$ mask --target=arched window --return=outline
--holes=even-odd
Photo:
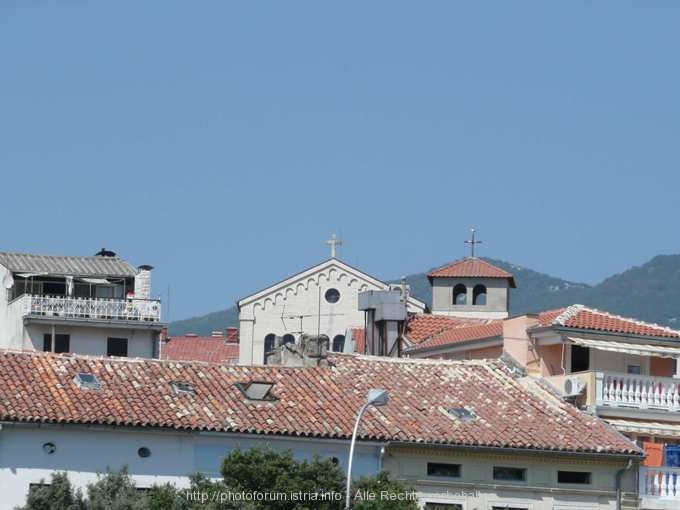
[[[479,284],[474,287],[473,292],[473,305],[486,305],[487,301],[487,288],[483,285]]]
[[[343,335],[337,335],[333,338],[332,349],[335,352],[344,352],[345,336]]]
[[[284,345],[289,344],[293,344],[295,343],[295,339],[294,335],[290,334],[287,334],[283,336],[283,343]]]
[[[453,305],[463,305],[467,304],[467,287],[463,284],[457,284],[453,290]]]
[[[273,351],[275,349],[276,339],[276,335],[272,333],[266,335],[264,341],[264,349],[265,353]]]

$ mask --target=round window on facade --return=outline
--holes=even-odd
[[[49,455],[50,455],[56,452],[56,448],[55,444],[51,442],[47,442],[42,445],[42,448],[45,453]]]
[[[142,458],[146,458],[150,457],[151,453],[150,449],[146,447],[140,447],[138,450],[138,456]]]
[[[325,298],[327,302],[333,304],[338,302],[340,298],[340,293],[337,289],[333,288],[331,288],[327,290],[325,294]]]

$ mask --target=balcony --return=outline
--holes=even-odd
[[[161,300],[123,299],[103,299],[23,294],[11,302],[10,308],[24,318],[76,320],[91,321],[122,322],[133,322],[159,323],[161,319]]]
[[[629,408],[642,410],[680,412],[680,393],[679,389],[680,379],[669,377],[659,377],[607,372],[595,372],[595,403],[597,407]]]
[[[640,508],[653,510],[672,509],[680,508],[680,469],[676,468],[662,467],[657,468],[645,467],[641,467],[639,477],[639,495],[641,499],[641,503]]]

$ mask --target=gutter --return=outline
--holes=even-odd
[[[621,510],[621,503],[622,495],[621,482],[623,474],[627,471],[632,467],[632,459],[629,460],[625,468],[623,468],[617,471],[615,477],[616,499],[616,510]]]
[[[389,441],[385,444],[386,448],[395,446],[410,447],[429,448],[427,449],[440,448],[455,450],[467,450],[481,453],[500,454],[506,454],[510,453],[515,454],[521,453],[526,454],[548,454],[569,457],[589,458],[603,460],[628,460],[631,464],[633,459],[641,460],[644,456],[644,453],[606,453],[543,449],[534,449],[510,447],[498,447],[436,443],[425,443],[398,441]]]

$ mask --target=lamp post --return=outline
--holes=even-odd
[[[370,406],[385,406],[388,402],[389,396],[387,391],[383,389],[371,389],[368,394],[366,403],[361,406],[358,411],[352,435],[348,462],[346,486],[346,502],[345,509],[349,510],[350,506],[352,471],[353,460],[355,444],[361,418],[366,409]]]

